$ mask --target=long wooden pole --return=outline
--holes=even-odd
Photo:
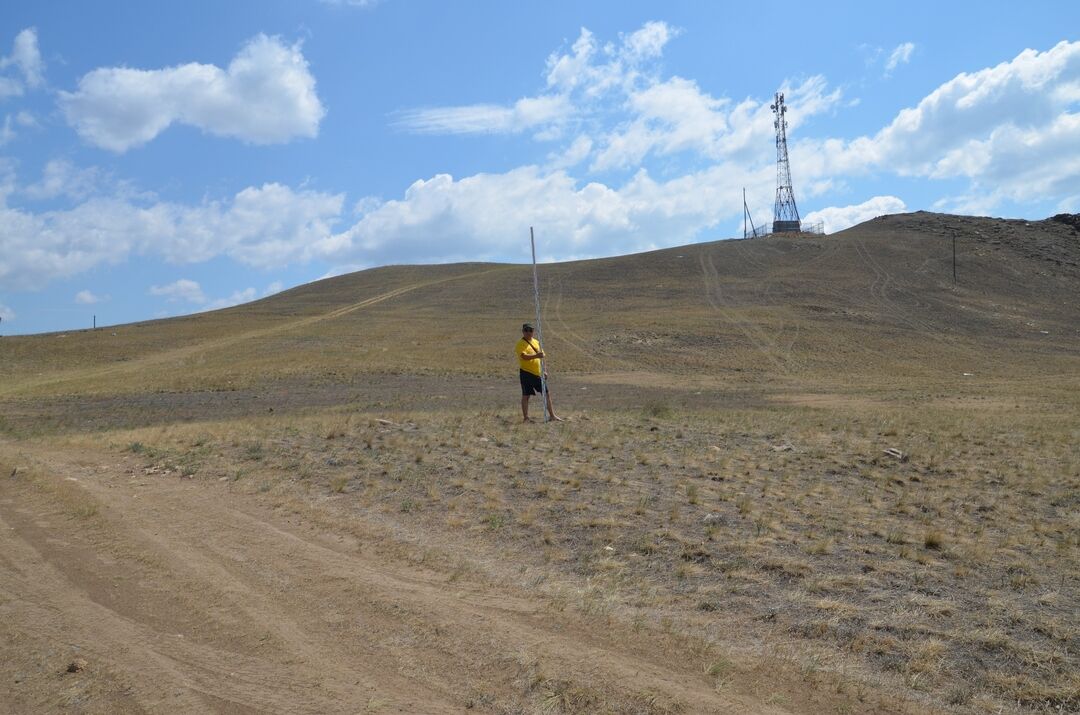
[[[538,342],[541,345],[540,350],[543,351],[543,347],[540,303],[534,232],[532,227],[530,227],[530,239],[532,255],[532,260],[534,287],[536,333]],[[542,403],[541,408],[543,411],[545,424],[549,419],[547,405],[546,375],[544,367],[543,359],[540,360],[541,381],[542,393],[541,391]]]

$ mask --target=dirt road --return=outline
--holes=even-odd
[[[0,710],[7,712],[409,712],[785,712],[759,702],[723,691],[685,657],[607,618],[551,608],[542,598],[442,564],[428,566],[408,561],[375,525],[327,523],[302,506],[230,491],[229,484],[149,475],[122,456],[42,449],[0,442],[0,643]]]

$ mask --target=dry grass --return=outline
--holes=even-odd
[[[140,464],[142,477],[217,483],[275,504],[300,501],[340,521],[362,518],[477,557],[453,578],[504,578],[544,596],[552,609],[715,645],[694,671],[726,689],[734,676],[725,659],[734,653],[789,668],[814,687],[825,674],[858,705],[865,691],[897,694],[937,708],[979,712],[1080,710],[1080,496],[1080,400],[1075,303],[1079,276],[1076,237],[1059,225],[916,214],[879,219],[836,236],[706,244],[629,257],[545,267],[545,347],[553,354],[556,404],[576,420],[562,425],[519,425],[512,375],[505,380],[515,325],[531,312],[519,289],[529,281],[525,266],[388,267],[297,289],[256,304],[167,322],[0,341],[0,437],[11,442],[102,444]],[[615,702],[626,712],[675,712],[680,705],[550,677],[524,663],[515,711],[584,712]],[[964,280],[953,286],[942,250],[953,226],[962,232]],[[93,525],[93,505],[71,504],[68,515]],[[430,345],[454,360],[431,359]]]
[[[551,574],[551,584],[576,579],[584,586],[566,605],[596,616],[637,613],[653,624],[737,647],[731,637],[795,638],[855,666],[870,683],[925,694],[941,704],[965,707],[976,700],[1045,711],[1075,708],[1080,630],[1070,605],[1080,600],[1076,426],[1041,414],[1012,414],[1003,432],[999,417],[923,407],[835,412],[775,409],[651,416],[600,412],[568,425],[519,426],[511,413],[383,413],[380,419],[345,407],[302,418],[269,416],[255,420],[124,433],[113,439],[116,449],[133,451],[158,475],[187,463],[201,479],[235,478],[239,489],[333,500],[334,508],[434,529],[480,553]],[[546,701],[565,710],[576,696],[555,689]],[[882,447],[899,444],[909,456],[903,462],[883,455]]]

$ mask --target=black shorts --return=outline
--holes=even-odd
[[[519,369],[519,377],[523,396],[530,396],[536,394],[542,394],[542,382],[540,377],[522,369]],[[547,392],[550,394],[550,387]]]

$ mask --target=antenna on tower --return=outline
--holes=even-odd
[[[783,93],[779,92],[775,94],[775,102],[770,107],[775,115],[774,126],[776,130],[777,165],[777,186],[774,213],[773,232],[799,232],[801,228],[800,218],[793,193],[786,138],[786,110]]]

